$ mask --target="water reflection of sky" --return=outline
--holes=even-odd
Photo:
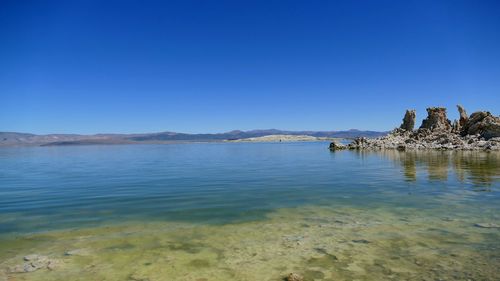
[[[311,205],[346,206],[358,208],[394,208],[410,206],[425,208],[442,205],[461,204],[466,200],[469,205],[494,207],[498,204],[500,185],[500,153],[435,151],[401,152],[393,150],[377,151],[347,151],[329,152],[327,142],[311,143],[258,143],[196,144],[117,146],[41,147],[0,149],[0,232],[71,226],[132,219],[143,220],[172,220],[222,223],[260,219],[275,209]],[[495,191],[487,194],[473,191]]]

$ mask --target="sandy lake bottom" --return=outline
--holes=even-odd
[[[499,214],[485,214],[479,219],[457,211],[460,207],[456,206],[436,214],[436,210],[423,211],[410,208],[364,210],[351,208],[307,207],[277,210],[261,221],[218,225],[201,225],[181,223],[149,223],[133,222],[121,225],[49,232],[6,240],[0,243],[2,267],[9,268],[25,263],[23,256],[34,254],[46,256],[54,262],[54,267],[50,269],[43,268],[29,273],[3,273],[2,280],[245,280],[282,280],[290,271],[304,275],[305,280],[496,280],[500,274],[500,229],[493,227],[481,227],[477,225],[500,220]]]

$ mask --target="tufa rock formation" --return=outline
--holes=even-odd
[[[468,117],[465,110],[461,105],[457,105],[457,108],[459,112],[459,123],[460,127],[463,127],[466,123],[468,121]]]
[[[407,131],[413,131],[415,123],[416,115],[416,111],[414,110],[406,110],[406,111],[405,115],[403,119],[403,122],[399,128]]]
[[[420,129],[428,129],[432,131],[451,131],[451,122],[448,118],[447,120],[446,112],[446,108],[440,107],[431,107],[426,109],[428,114],[427,118],[422,121],[422,126],[421,124]]]
[[[460,133],[461,127],[458,120],[454,120],[452,124],[452,128],[451,132],[456,134],[459,133]]]
[[[330,143],[329,148],[331,150],[341,150],[346,148],[347,147],[334,141]]]
[[[500,137],[500,117],[493,116],[490,112],[484,111],[480,111],[472,114],[464,125],[461,131],[461,136],[472,135],[476,135],[478,134],[482,137],[486,139],[492,139],[490,138]]]
[[[427,108],[428,116],[423,121],[421,127],[414,132],[413,127],[415,120],[415,110],[407,110],[403,119],[403,124],[384,137],[370,139],[368,138],[357,138],[347,145],[343,145],[335,143],[330,143],[330,150],[333,151],[345,149],[395,149],[400,150],[431,149],[439,149],[444,150],[448,149],[463,150],[495,150],[500,151],[500,117],[494,116],[489,112],[483,111],[476,112],[467,117],[463,107],[457,106],[460,115],[460,119],[453,122],[453,127],[450,120],[447,119],[445,108],[437,107]]]
[[[453,121],[452,130],[453,133],[461,133],[461,131],[463,127],[466,123],[468,121],[468,117],[465,110],[461,105],[457,105],[457,107],[459,114],[459,120],[455,120]]]

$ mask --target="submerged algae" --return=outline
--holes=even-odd
[[[3,240],[0,251],[0,268],[4,269],[22,262],[23,256],[34,253],[61,260],[61,266],[53,270],[42,269],[29,273],[2,273],[9,280],[240,280],[282,280],[291,272],[297,272],[307,280],[421,280],[454,279],[494,280],[500,273],[498,266],[500,259],[500,230],[474,227],[474,220],[478,218],[496,223],[500,218],[494,214],[479,214],[463,208],[468,214],[449,214],[443,209],[447,219],[432,210],[406,208],[386,209],[339,208],[310,206],[293,209],[282,209],[270,214],[266,220],[222,225],[207,225],[170,222],[158,223],[131,222],[114,226],[55,231]],[[68,251],[85,254],[65,255]]]

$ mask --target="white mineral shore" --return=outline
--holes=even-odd
[[[321,137],[317,137],[306,135],[267,135],[267,136],[247,138],[234,140],[226,140],[229,142],[289,142],[310,141],[321,141],[334,140],[334,138]]]

